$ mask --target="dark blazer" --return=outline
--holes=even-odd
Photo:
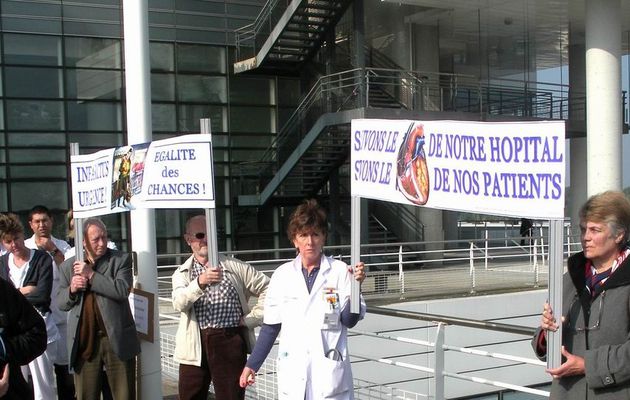
[[[28,301],[39,311],[43,314],[50,311],[51,294],[53,277],[53,270],[52,259],[49,254],[41,250],[30,250],[34,252],[27,274],[26,274],[23,286],[33,285],[36,286],[36,290],[29,294],[25,295]],[[9,267],[8,263],[9,253],[0,257],[0,277],[10,283],[9,272]]]
[[[33,398],[33,393],[24,379],[20,369],[20,365],[26,365],[45,351],[47,344],[46,326],[42,318],[21,293],[8,281],[0,279],[0,327],[2,331],[1,335],[6,349],[6,355],[0,358],[0,365],[9,364],[9,389],[7,393],[2,399],[28,400]]]
[[[131,258],[129,254],[114,250],[107,249],[106,253],[99,259],[93,267],[95,272],[91,284],[91,289],[95,296],[107,333],[113,352],[123,361],[129,360],[140,353],[140,345],[128,300],[128,296],[132,285],[132,271]],[[60,281],[57,301],[60,310],[69,312],[68,319],[68,333],[67,338],[70,364],[73,368],[77,368],[78,354],[79,326],[83,303],[82,293],[70,294],[70,283],[73,273],[73,265],[75,256],[63,262],[60,268]]]

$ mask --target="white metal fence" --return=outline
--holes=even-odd
[[[362,259],[370,269],[361,289],[369,304],[392,302],[404,299],[463,295],[471,293],[522,290],[546,286],[548,278],[547,249],[543,236],[533,237],[527,246],[519,245],[520,237],[507,237],[490,239],[487,232],[483,240],[440,242],[405,243],[362,247]],[[490,353],[443,343],[446,325],[441,323],[435,326],[435,339],[431,341],[420,341],[402,337],[391,337],[371,332],[352,330],[352,335],[377,336],[383,340],[412,342],[420,346],[430,347],[433,355],[432,366],[398,363],[398,366],[424,372],[433,376],[432,385],[428,393],[416,393],[385,385],[379,385],[363,380],[355,379],[355,398],[360,399],[443,399],[444,377],[483,383],[499,389],[514,390],[541,396],[548,396],[547,392],[482,377],[449,372],[449,365],[444,365],[444,352],[459,352],[467,355],[511,361],[538,367],[544,364],[537,360],[497,353]],[[172,359],[175,341],[173,334],[178,316],[171,308],[170,297],[170,274],[175,266],[160,266],[159,298],[161,329],[162,370],[165,375],[176,378],[178,366]],[[258,373],[256,386],[248,390],[247,397],[251,399],[276,399],[275,362],[270,356]],[[248,261],[258,269],[271,275],[273,267],[293,257],[294,249],[274,249],[267,252],[274,256],[267,259],[248,259],[248,255],[260,255],[260,251],[254,253],[248,252],[230,253],[235,256]],[[347,248],[342,246],[327,248],[328,252],[348,262]],[[390,365],[395,362],[388,358],[374,359],[364,355],[352,354],[353,359],[369,360]],[[570,255],[575,244],[567,233],[564,247],[566,255]],[[531,336],[530,328],[523,328],[521,340],[528,341]],[[171,255],[167,257],[183,257],[183,255]]]

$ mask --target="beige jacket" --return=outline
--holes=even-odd
[[[203,295],[203,290],[199,287],[198,280],[190,280],[190,271],[193,261],[193,255],[172,274],[172,298],[173,308],[181,313],[176,338],[174,360],[180,363],[201,366],[201,342],[200,331],[193,306],[194,302]],[[262,323],[263,317],[263,304],[269,282],[269,278],[246,263],[234,258],[219,255],[219,262],[226,271],[226,275],[237,290],[244,317],[244,322],[248,330],[247,349],[250,353],[255,343],[254,328]],[[258,297],[257,302],[250,311],[248,303],[250,296]]]

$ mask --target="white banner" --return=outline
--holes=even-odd
[[[565,167],[565,129],[563,121],[515,122],[425,121],[361,119],[351,121],[351,191],[354,196],[441,209],[515,217],[546,219],[564,218]]]
[[[74,217],[82,218],[130,210],[137,208],[215,208],[211,135],[192,134],[158,141],[104,150],[88,155],[75,155],[71,157],[71,168]]]

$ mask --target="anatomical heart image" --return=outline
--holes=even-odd
[[[429,176],[425,151],[424,148],[425,141],[423,124],[411,123],[398,154],[397,163],[397,189],[412,203],[418,205],[423,205],[427,203],[429,196]]]

